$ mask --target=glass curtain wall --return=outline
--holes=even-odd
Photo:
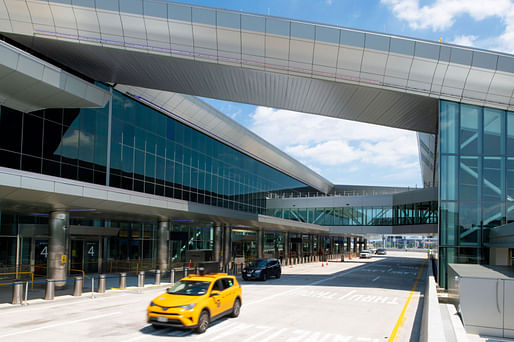
[[[267,209],[267,215],[303,222],[328,226],[372,226],[395,225],[430,224],[434,224],[438,221],[436,201],[415,203],[390,207],[353,207],[319,208],[275,208]]]
[[[487,237],[487,229],[514,221],[513,211],[514,179],[514,113],[500,110],[445,101],[441,101],[439,121],[440,161],[440,251],[439,259],[440,265],[440,286],[447,287],[447,267],[449,263],[487,263],[487,250],[483,247]]]
[[[265,198],[271,192],[287,192],[315,191],[299,181],[264,164],[202,133],[144,105],[118,92],[113,91],[111,144],[109,185],[107,183],[107,150],[109,107],[97,109],[49,109],[26,113],[0,106],[0,166],[115,187],[253,213],[265,213]]]

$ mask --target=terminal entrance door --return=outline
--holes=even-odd
[[[99,240],[86,240],[72,239],[71,242],[71,262],[70,266],[71,270],[82,270],[86,273],[97,273],[98,271],[99,242]]]
[[[35,275],[40,276],[46,276],[47,272],[48,248],[48,239],[36,239],[34,247],[34,271]]]

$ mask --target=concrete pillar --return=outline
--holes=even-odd
[[[217,224],[213,227],[214,231],[213,238],[214,238],[213,251],[213,260],[219,263],[221,262],[221,258],[222,240],[222,228]]]
[[[314,236],[311,234],[309,234],[309,254],[311,257],[314,253]]]
[[[231,252],[232,243],[231,239],[232,229],[233,228],[225,226],[224,228],[224,232],[223,245],[224,245],[223,250],[224,248],[223,255],[223,265],[224,267],[228,265],[229,265],[230,262],[232,257]]]
[[[353,238],[353,252],[356,253],[358,248],[357,246],[358,244],[357,240],[359,239],[357,238]]]
[[[368,249],[367,239],[364,239],[363,245],[363,249]]]
[[[346,251],[349,252],[351,251],[351,238],[349,237],[347,238],[346,239]]]
[[[290,250],[289,246],[290,234],[289,232],[284,232],[284,258],[285,260],[289,260],[290,258]]]
[[[303,234],[299,233],[301,234],[296,234],[297,238],[301,239],[299,240],[301,241],[297,243],[297,254],[298,258],[302,258],[303,256]]]
[[[51,212],[49,218],[49,229],[48,234],[49,238],[48,243],[47,278],[60,281],[55,282],[55,286],[60,287],[64,286],[66,284],[68,264],[69,226],[69,213],[64,211]]]
[[[168,268],[169,250],[168,246],[169,236],[169,223],[166,221],[160,221],[158,227],[158,236],[157,255],[157,259],[159,270],[162,272],[166,272]]]
[[[257,240],[256,249],[257,247],[257,258],[263,258],[264,256],[264,232],[262,228],[258,228],[256,236]]]
[[[359,238],[358,243],[358,248],[359,254],[363,249],[363,242],[362,238]]]

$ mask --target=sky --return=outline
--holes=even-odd
[[[208,103],[335,184],[398,186],[422,187],[416,133],[409,131],[271,108],[203,98]],[[294,19],[435,41],[441,40],[448,43],[510,53],[514,53],[514,0],[257,0],[181,0],[179,2]]]

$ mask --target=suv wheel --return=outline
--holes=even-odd
[[[230,315],[230,317],[232,317],[234,318],[239,316],[241,306],[241,302],[239,298],[237,298],[234,303],[232,311]]]
[[[198,320],[198,325],[196,329],[196,331],[198,334],[202,334],[203,333],[207,330],[209,323],[209,316],[208,312],[204,310],[205,311],[202,311]]]
[[[262,281],[266,281],[267,279],[267,274],[268,273],[264,272],[262,274]]]

